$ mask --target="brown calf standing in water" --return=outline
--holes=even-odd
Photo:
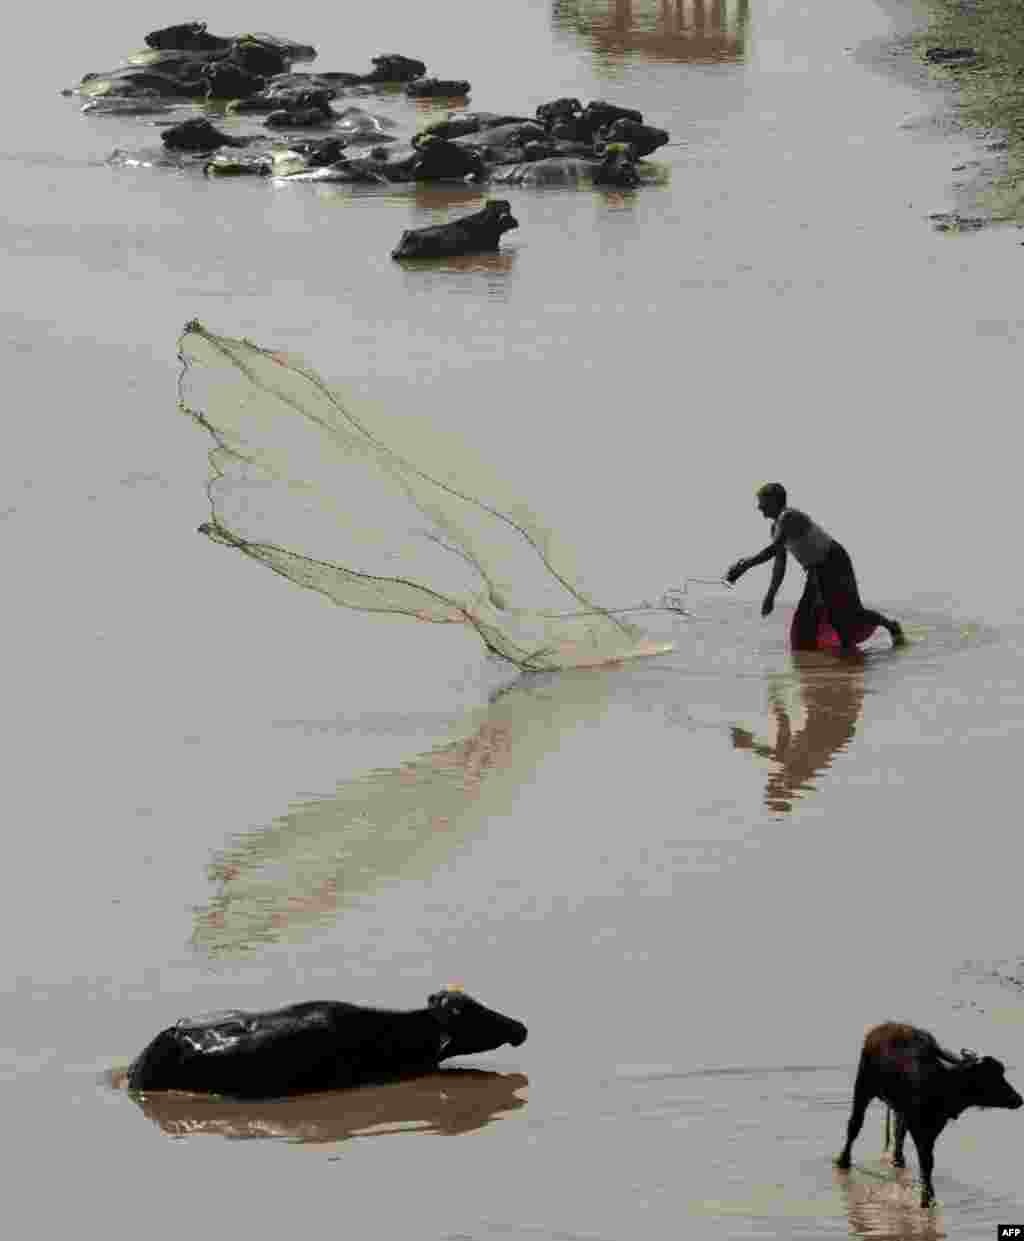
[[[852,1146],[861,1130],[868,1103],[876,1097],[887,1103],[896,1114],[893,1163],[898,1167],[905,1167],[903,1148],[906,1131],[910,1132],[918,1152],[923,1185],[920,1206],[929,1207],[935,1198],[932,1180],[934,1143],[945,1125],[971,1106],[1018,1109],[1024,1100],[1004,1077],[1004,1064],[990,1056],[980,1057],[964,1050],[959,1056],[942,1048],[929,1032],[905,1024],[888,1022],[875,1027],[866,1035],[857,1073],[845,1147],[835,1162],[840,1169],[850,1169]]]

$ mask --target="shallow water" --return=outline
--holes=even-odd
[[[107,167],[110,150],[154,147],[146,119],[85,116],[57,90],[115,62],[175,15],[147,3],[65,14],[59,47],[14,66],[7,78],[24,115],[6,131],[3,235],[9,447],[0,459],[7,568],[6,791],[4,1082],[17,1163],[8,1208],[50,1236],[95,1213],[111,1236],[238,1232],[260,1237],[333,1223],[371,1238],[982,1237],[1023,1216],[1017,1115],[968,1113],[937,1144],[937,1210],[917,1209],[916,1159],[902,1175],[880,1161],[881,1109],[871,1110],[849,1178],[834,1172],[863,1028],[891,1016],[1000,1057],[1020,1087],[1024,1002],[1010,983],[1020,959],[1015,769],[1024,714],[1022,598],[1014,567],[1019,234],[941,235],[927,216],[960,204],[952,168],[976,157],[933,86],[885,48],[909,15],[861,1],[815,8],[784,0],[703,9],[606,4],[414,7],[351,17],[222,2],[201,14],[214,30],[266,29],[318,44],[323,68],[363,69],[380,50],[420,56],[433,74],[471,78],[473,108],[526,110],[562,94],[620,100],[671,131],[663,183],[627,193],[503,190],[520,222],[497,260],[403,269],[387,257],[402,230],[482,202],[483,194],[206,181],[182,172]],[[752,490],[774,476],[851,549],[869,602],[903,619],[912,644],[849,661],[789,655],[784,642],[797,574],[769,622],[757,616],[765,569],[733,591],[691,583],[688,616],[652,616],[652,630],[677,639],[674,655],[607,670],[514,681],[463,632],[343,613],[199,537],[207,443],[175,409],[175,335],[190,318],[303,354],[325,375],[381,400],[403,424],[463,438],[570,543],[597,598],[624,607],[722,569],[766,540]],[[450,979],[530,1025],[530,1039],[413,1085],[248,1108],[178,1098],[139,1106],[109,1079],[160,1028],[185,1013],[322,996],[409,1007]],[[372,103],[409,130],[427,110],[390,96]],[[50,47],[51,14],[24,15],[29,47]]]

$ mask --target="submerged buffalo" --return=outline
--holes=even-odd
[[[226,49],[230,46],[231,39],[208,33],[206,23],[190,22],[171,26],[154,31],[145,36],[145,44],[152,49],[191,51],[210,51]]]
[[[504,125],[521,125],[533,123],[531,118],[488,112],[471,112],[469,113],[451,113],[444,120],[434,121],[422,128],[412,139],[414,145],[429,135],[447,139],[454,139],[468,135],[475,134]]]
[[[518,221],[512,216],[509,202],[505,200],[491,200],[480,211],[445,224],[404,231],[400,240],[391,257],[395,259],[437,258],[498,251],[501,234],[518,227]]]
[[[265,88],[274,76],[286,74],[293,62],[315,59],[316,51],[311,46],[270,35],[246,35],[230,38],[209,35],[203,23],[188,23],[152,32],[146,36],[148,50],[132,55],[128,64],[105,73],[86,73],[78,89],[82,95],[129,95],[152,94],[180,97],[231,99],[251,97]]]
[[[275,175],[283,177],[312,169],[328,167],[346,159],[345,152],[347,143],[345,139],[333,136],[324,138],[293,141],[286,150],[276,150],[271,153],[270,158]]]
[[[227,37],[216,36],[209,33],[205,23],[193,22],[170,26],[147,34],[144,41],[150,49],[165,51],[202,52],[214,53],[218,52],[234,54],[239,47],[249,48],[258,47],[288,61],[306,62],[316,58],[316,49],[311,45],[264,33]]]
[[[405,84],[423,76],[426,72],[426,64],[420,60],[389,52],[372,58],[373,69],[365,74],[337,71],[328,72],[321,75],[337,86],[345,87],[354,86],[384,86]]]
[[[404,89],[408,96],[416,98],[426,98],[431,97],[438,98],[467,96],[471,89],[469,80],[455,80],[432,78],[420,78],[407,83]]]
[[[380,164],[379,171],[387,180],[395,182],[421,180],[453,181],[464,180],[484,181],[487,175],[486,166],[479,152],[465,148],[453,142],[430,135],[418,143],[410,154]]]
[[[309,91],[304,99],[290,100],[286,106],[267,115],[264,124],[269,128],[288,129],[325,127],[334,125],[339,115],[330,106],[328,100],[314,91]]]
[[[161,136],[164,147],[169,150],[192,152],[210,152],[224,146],[241,147],[248,145],[249,138],[231,136],[219,130],[205,118],[198,117],[189,119],[164,129]]]
[[[643,124],[622,116],[599,131],[598,138],[607,144],[628,143],[634,150],[636,157],[644,157],[669,142],[669,133],[663,129]]]
[[[500,184],[512,184],[535,188],[566,188],[586,186],[609,186],[621,188],[634,188],[643,181],[636,162],[634,150],[630,144],[614,143],[608,145],[599,159],[564,156],[546,156],[493,170],[491,180]]]
[[[388,117],[376,115],[351,105],[338,114],[335,129],[351,144],[364,144],[369,145],[381,142],[393,142],[397,139],[389,131],[396,128],[397,123]]]
[[[458,988],[447,988],[430,996],[425,1008],[409,1011],[384,1010],[331,1001],[301,1003],[269,1012],[232,1012],[182,1020],[158,1034],[128,1069],[127,1087],[139,1091],[182,1090],[244,1098],[264,1098],[347,1087],[429,1072],[450,1057],[485,1052],[507,1044],[518,1047],[528,1037],[526,1025],[488,1008]]]
[[[536,113],[537,118],[548,130],[552,137],[573,141],[593,143],[600,131],[619,120],[627,120],[643,125],[643,115],[639,111],[599,100],[592,101],[583,107],[577,99],[561,98],[538,106]]]
[[[610,186],[622,188],[634,188],[640,184],[640,177],[636,164],[636,150],[631,143],[612,142],[607,144],[603,157],[594,170],[592,184],[599,186]]]

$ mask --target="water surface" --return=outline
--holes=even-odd
[[[482,192],[211,183],[183,172],[107,166],[110,151],[156,145],[146,120],[84,116],[57,90],[116,61],[177,15],[147,4],[63,14],[26,13],[27,45],[48,50],[12,66],[3,217],[8,445],[3,457],[7,661],[4,1071],[18,1166],[9,1205],[46,1235],[68,1230],[104,1194],[103,1225],[115,1237],[344,1227],[365,1238],[982,1237],[1021,1217],[1018,1115],[969,1113],[939,1140],[934,1213],[917,1210],[916,1161],[900,1176],[880,1160],[881,1111],[871,1111],[848,1179],[834,1173],[863,1029],[892,1016],[1001,1057],[1020,1086],[1021,991],[998,980],[1020,960],[1015,772],[1023,720],[1021,594],[1014,566],[1020,257],[1016,230],[944,235],[927,218],[960,203],[953,167],[977,156],[969,137],[949,128],[942,95],[888,47],[911,15],[871,4],[623,5],[404,6],[361,15],[222,2],[201,14],[214,30],[266,29],[317,44],[322,67],[361,70],[382,50],[420,56],[435,75],[469,77],[474,108],[528,111],[558,95],[619,100],[672,132],[661,183],[632,193],[504,190],[520,223],[497,260],[404,270],[387,257],[402,230],[481,203]],[[175,336],[189,318],[305,355],[322,373],[384,403],[402,425],[460,437],[572,545],[594,595],[622,607],[723,568],[767,539],[752,492],[773,477],[852,550],[867,601],[904,620],[912,645],[847,661],[791,657],[783,641],[800,576],[793,568],[773,619],[757,616],[766,570],[732,592],[692,585],[691,616],[653,618],[674,655],[605,671],[511,681],[463,631],[346,614],[201,538],[206,442],[175,409]],[[450,980],[529,1024],[530,1039],[411,1086],[245,1109],[200,1100],[137,1104],[109,1081],[157,1030],[184,1013],[324,996],[410,1007]],[[428,110],[389,96],[374,102],[409,132]]]

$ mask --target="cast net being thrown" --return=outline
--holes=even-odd
[[[407,615],[425,623],[470,625],[490,651],[526,670],[551,670],[595,665],[671,649],[671,643],[649,641],[635,624],[595,603],[582,589],[550,532],[448,439],[442,444],[424,419],[393,419],[325,382],[301,358],[214,333],[192,320],[179,338],[179,405],[213,437],[208,488],[211,513],[201,532],[261,563],[286,578],[353,610]],[[387,443],[401,438],[401,452]]]

